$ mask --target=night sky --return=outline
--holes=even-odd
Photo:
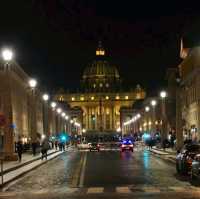
[[[180,62],[179,56],[180,38],[190,32],[190,27],[194,24],[198,24],[199,18],[199,6],[192,3],[191,4],[178,1],[158,1],[147,1],[141,0],[139,1],[97,0],[12,0],[1,0],[0,13],[0,46],[11,46],[15,52],[15,58],[27,73],[31,76],[36,77],[41,85],[51,92],[60,87],[71,90],[75,90],[79,86],[81,75],[85,66],[95,58],[95,51],[98,41],[101,40],[111,60],[119,69],[123,82],[124,88],[133,87],[139,83],[149,90],[157,89],[165,84],[165,74],[167,67],[176,67]]]

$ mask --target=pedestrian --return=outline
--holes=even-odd
[[[32,153],[34,157],[36,154],[37,143],[36,142],[32,142]]]
[[[22,158],[23,149],[23,145],[21,140],[19,140],[16,145],[18,157],[19,162],[21,162]]]
[[[58,141],[56,139],[55,144],[55,148],[57,151],[58,145]]]
[[[49,143],[47,139],[45,139],[42,143],[41,147],[41,151],[42,155],[41,158],[43,161],[44,157],[47,161],[47,153],[49,149],[50,148]]]

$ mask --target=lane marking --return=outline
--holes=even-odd
[[[74,173],[72,181],[72,185],[73,187],[77,187],[78,185],[78,183],[80,175],[83,162],[84,158],[83,160],[83,155],[81,155],[81,158],[77,167],[74,171],[73,173]]]
[[[128,188],[130,187],[116,187],[116,192],[118,193],[122,193],[127,194],[132,193],[130,189]]]
[[[88,187],[87,194],[99,194],[104,192],[104,187],[90,187],[89,189]]]
[[[86,167],[87,157],[87,153],[85,153],[84,160],[83,159],[83,164],[82,168],[81,173],[79,184],[79,187],[83,187],[84,183],[85,173]]]

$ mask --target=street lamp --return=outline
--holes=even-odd
[[[49,99],[49,95],[45,93],[45,95],[44,93],[42,97],[44,101],[45,102],[43,106],[44,121],[44,132],[48,137],[49,135],[48,136],[49,131],[49,123],[48,119],[49,121],[48,108],[48,103],[47,103]]]
[[[152,100],[151,103],[151,104],[154,108],[157,104],[157,101],[156,100]]]
[[[46,101],[50,100],[49,99],[49,95],[48,94],[44,94],[43,96],[43,100]]]
[[[67,116],[66,114],[65,119],[68,120],[69,118],[68,114]]]
[[[13,112],[11,104],[12,103],[11,94],[10,92],[9,95],[5,95],[5,98],[8,105],[9,103],[9,105],[5,111],[4,113],[7,118],[6,126],[3,139],[3,148],[4,152],[5,152],[11,156],[13,156],[14,142],[14,136],[13,128],[9,128],[11,127],[13,123],[12,114]],[[13,54],[11,50],[9,49],[3,49],[2,52],[2,58],[4,62],[5,78],[1,79],[4,82],[6,82],[6,88],[7,90],[11,90],[11,78],[9,72],[9,63],[13,58]]]
[[[33,89],[37,86],[37,81],[34,79],[30,79],[28,83],[29,83],[30,88]]]
[[[54,108],[58,105],[54,102],[52,102],[51,105],[52,108]]]
[[[160,93],[160,97],[163,99],[167,97],[167,92],[165,91],[161,91]]]
[[[57,108],[57,110],[56,110],[59,115],[62,111],[62,109],[61,108]]]
[[[152,131],[154,134],[156,130],[155,121],[155,106],[157,105],[157,101],[156,100],[152,100],[151,103],[152,108],[153,106],[153,120]]]
[[[145,112],[149,112],[150,111],[150,107],[148,106],[145,107]]]
[[[13,59],[13,53],[11,49],[5,48],[7,49],[3,49],[2,52],[2,57],[4,61],[9,62]]]
[[[61,115],[63,116],[61,117],[65,117],[66,113],[63,112]]]

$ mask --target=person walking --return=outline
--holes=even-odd
[[[45,139],[42,143],[41,147],[41,151],[42,155],[41,158],[43,161],[44,157],[47,161],[47,153],[49,149],[50,148],[49,143],[47,139]]]
[[[18,157],[19,162],[21,162],[22,158],[23,149],[23,145],[21,140],[20,139],[17,143],[17,147],[16,145]]]

